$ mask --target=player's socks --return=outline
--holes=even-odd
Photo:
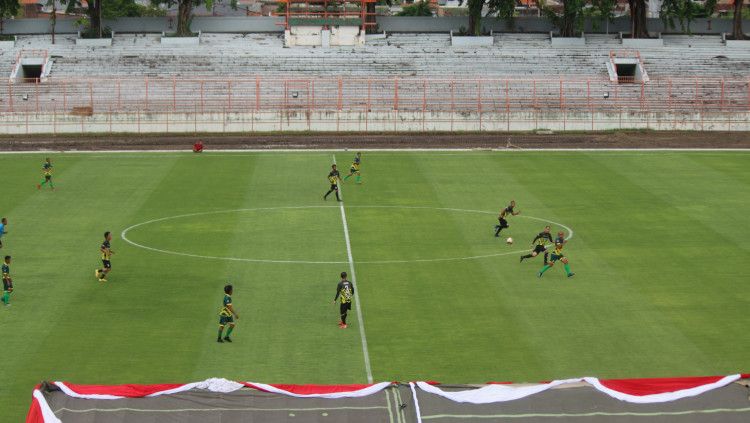
[[[226,335],[224,339],[230,338],[229,337],[231,334],[234,328],[230,326],[227,331]]]
[[[336,197],[337,201],[341,201],[338,191],[336,191]]]
[[[568,263],[564,263],[564,268],[566,272],[567,275],[572,275],[572,273],[570,267]]]
[[[8,291],[4,291],[3,295],[2,300],[5,305],[9,305],[9,300],[10,294]]]
[[[357,175],[355,181],[357,183],[361,183],[361,175]]]
[[[502,228],[500,225],[496,225],[495,227],[496,229],[495,236],[498,237],[500,232],[501,232]]]
[[[344,180],[348,180],[348,179],[351,175],[350,173],[348,176],[347,174],[344,178]]]
[[[540,271],[540,276],[553,266],[551,266],[548,264],[547,263]]]
[[[218,332],[218,334],[217,341],[219,342],[223,342],[222,339],[222,335],[223,329],[220,328]]]
[[[534,256],[531,254],[526,254],[528,255],[521,256],[522,261],[524,259],[531,258]]]

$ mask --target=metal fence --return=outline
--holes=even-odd
[[[88,79],[39,82],[35,79],[24,82],[10,82],[0,89],[0,113],[22,113],[69,112],[76,108],[90,108],[92,113],[143,112],[183,112],[187,113],[263,111],[416,111],[494,112],[546,110],[636,112],[653,111],[676,112],[750,112],[750,79],[704,78],[672,78],[625,84],[602,79],[515,79],[361,78],[311,78],[273,79],[258,77],[227,79],[189,79],[175,78]]]

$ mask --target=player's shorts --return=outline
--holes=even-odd
[[[355,167],[351,167],[350,169],[350,173],[358,173],[359,171],[359,169]]]
[[[351,302],[347,302],[349,303],[341,303],[340,306],[340,314],[343,314],[351,310]]]
[[[45,175],[45,180],[49,180],[47,181],[51,180],[52,175]]]
[[[111,269],[111,264],[110,260],[102,260],[103,267],[107,269]]]
[[[502,228],[508,228],[509,226],[507,220],[503,218],[499,218],[499,226]]]
[[[13,292],[13,287],[12,280],[3,280],[3,291]]]
[[[338,189],[338,185],[336,184],[331,184],[330,190],[333,191],[337,191]]]
[[[559,260],[565,257],[562,254],[558,255],[553,253],[551,254],[550,255],[550,262],[554,262]]]
[[[229,323],[233,323],[234,321],[234,320],[233,316],[226,316],[220,315],[219,324],[223,326]]]
[[[538,254],[542,253],[546,251],[546,247],[538,244],[538,245],[535,246],[533,252],[534,252]]]

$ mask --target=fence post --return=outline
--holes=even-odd
[[[176,111],[176,78],[177,77],[173,76],[173,111]],[[167,124],[167,129],[168,127],[168,122]]]
[[[90,102],[90,106],[93,110],[93,91],[92,82],[89,82],[89,86]]]
[[[424,132],[425,128],[426,110],[426,91],[427,83],[426,79],[423,79],[423,92],[422,113],[422,129]]]
[[[117,81],[117,100],[118,110],[121,109],[121,83],[119,79]]]
[[[561,111],[564,107],[563,92],[563,81],[564,80],[560,79],[559,84],[559,97],[560,107]]]
[[[260,80],[258,76],[256,76],[255,93],[256,100],[255,104],[255,108],[256,112],[259,111],[260,101]]]
[[[202,79],[200,82],[200,97],[201,113],[204,113],[204,82]]]
[[[35,103],[36,113],[39,113],[39,86],[40,78],[36,78],[35,81]]]
[[[453,131],[454,120],[455,106],[455,100],[454,91],[455,81],[451,80],[450,84],[451,102],[451,131]]]
[[[8,84],[8,99],[9,111],[13,113],[13,103],[12,84],[9,79]],[[750,89],[748,93],[750,97]]]
[[[147,76],[145,79],[145,110],[148,110],[149,104],[149,80]]]
[[[393,109],[397,111],[398,111],[399,104],[398,89],[398,79],[396,76],[394,79],[394,100]],[[749,94],[750,96],[750,92],[749,90]]]
[[[477,79],[477,107],[479,123],[479,131],[483,130],[482,129],[482,109],[481,88],[481,80]]]
[[[342,94],[343,82],[341,77],[339,77],[338,80],[338,93],[337,106],[337,110],[340,111],[342,110]]]
[[[724,77],[722,77],[721,84],[721,98],[720,103],[721,111],[724,111],[725,93],[725,81]]]
[[[231,94],[232,86],[232,82],[230,79],[228,82],[228,108],[231,113],[232,107],[232,98]]]

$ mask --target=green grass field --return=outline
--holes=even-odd
[[[362,185],[343,184],[344,204],[374,380],[432,379],[444,382],[531,381],[580,376],[623,377],[708,375],[750,370],[750,338],[747,333],[750,292],[746,267],[750,244],[746,215],[750,205],[750,153],[726,152],[364,152]],[[13,255],[14,291],[10,306],[0,310],[0,408],[4,421],[20,421],[27,411],[33,386],[44,379],[94,384],[186,382],[212,377],[275,383],[361,383],[367,380],[358,319],[352,311],[349,330],[338,329],[338,307],[331,304],[340,271],[350,271],[341,212],[335,201],[322,201],[332,154],[324,152],[270,153],[180,153],[52,154],[57,192],[35,190],[44,154],[0,155],[1,214],[10,220],[0,253]],[[565,250],[576,276],[569,280],[559,265],[537,279],[541,258],[519,263],[519,256],[546,220],[564,225],[575,231]],[[234,304],[241,316],[231,345],[215,343],[222,286],[229,280],[235,285]],[[107,283],[99,283],[92,273],[100,264],[98,249],[104,230],[113,231],[113,270]],[[496,213],[513,198],[522,214],[511,219],[505,234],[517,240],[511,247],[493,236]],[[124,229],[159,218],[169,218],[130,228],[126,235],[132,242],[168,253],[137,247],[120,238]],[[353,152],[338,152],[335,156],[345,174]]]

